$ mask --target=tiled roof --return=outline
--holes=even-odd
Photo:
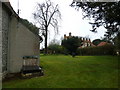
[[[110,44],[110,43],[105,42],[102,42],[96,46],[102,46]]]

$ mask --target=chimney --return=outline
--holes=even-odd
[[[64,39],[66,39],[66,34],[64,34]]]
[[[70,31],[69,36],[71,36],[71,32]]]
[[[90,37],[89,40],[91,43]]]
[[[83,41],[85,41],[85,38],[83,38]]]

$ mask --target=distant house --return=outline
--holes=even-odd
[[[19,20],[20,18],[15,12],[11,6],[9,2],[0,2],[0,61],[1,59],[2,61],[2,71],[3,77],[8,73],[16,73],[20,72],[21,69],[23,64],[23,56],[29,56],[34,55],[39,57],[39,48],[40,42],[39,44],[40,37],[36,34],[32,32],[31,31],[27,26],[26,26]],[[39,65],[39,59],[37,64]],[[1,65],[1,61],[0,62]]]
[[[83,48],[92,46],[96,46],[91,42],[90,38],[78,37],[81,39],[82,43],[81,44],[83,45],[78,48]],[[71,38],[72,36],[71,32],[70,31],[69,36],[66,36],[66,34],[64,34],[64,39]]]
[[[96,46],[100,46],[111,45],[110,43],[106,42],[102,42],[100,43]]]
[[[95,47],[95,46],[91,41],[90,39],[81,37],[82,42],[82,46],[78,47],[80,48],[91,47]]]

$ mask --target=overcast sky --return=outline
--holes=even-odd
[[[83,20],[82,18],[83,16],[82,17],[82,12],[80,9],[79,11],[75,10],[75,8],[68,6],[71,4],[72,0],[50,0],[55,3],[53,4],[58,4],[59,6],[60,12],[61,10],[62,17],[61,24],[59,30],[59,35],[56,37],[59,41],[64,34],[67,34],[68,35],[70,31],[73,34],[71,35],[77,36],[81,36],[86,37],[86,36],[90,38],[91,38],[91,40],[97,39],[98,38],[103,37],[105,30],[106,29],[102,28],[98,29],[98,33],[94,33],[90,31],[91,27],[91,26],[88,22],[90,21],[86,19]],[[26,19],[27,19],[31,22],[33,22],[34,21],[32,13],[34,12],[37,1],[38,2],[40,3],[45,0],[19,0],[19,1],[20,17]],[[10,0],[10,2],[15,11],[17,11],[18,7],[18,0]],[[51,32],[49,37],[48,42],[50,42],[54,37],[54,32]]]

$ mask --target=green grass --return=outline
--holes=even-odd
[[[74,58],[73,58],[70,56],[57,55],[53,56],[51,55],[49,56],[41,56],[41,60],[40,65],[43,66],[44,72],[44,76],[40,77],[30,78],[32,79],[17,79],[12,81],[4,82],[3,84],[3,88],[118,88],[118,71],[120,71],[118,68],[118,57],[116,56],[78,56]]]

